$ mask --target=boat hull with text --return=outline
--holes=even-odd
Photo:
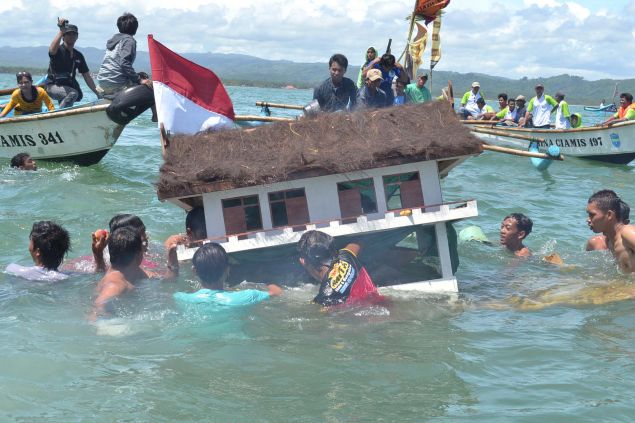
[[[635,159],[635,121],[627,121],[615,124],[595,127],[586,127],[564,130],[548,129],[544,130],[520,128],[512,128],[487,125],[487,127],[495,131],[496,135],[491,134],[475,133],[479,138],[490,144],[507,147],[522,148],[528,148],[530,141],[505,136],[521,135],[539,139],[538,146],[540,152],[545,152],[550,145],[557,145],[563,155],[595,160],[619,164],[626,164]]]
[[[23,152],[27,153],[36,160],[59,161],[67,161],[82,165],[91,165],[99,162],[115,144],[125,126],[114,122],[106,114],[108,103],[91,104],[50,112],[0,119],[0,158],[10,158],[19,153]]]

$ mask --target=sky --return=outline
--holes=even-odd
[[[297,62],[327,62],[332,53],[345,53],[351,64],[360,65],[366,49],[371,44],[383,52],[389,38],[393,39],[392,52],[398,56],[405,48],[408,26],[406,19],[415,4],[412,0],[265,0],[134,0],[0,0],[0,44],[13,47],[48,45],[56,33],[56,18],[61,15],[80,28],[80,37],[76,47],[88,46],[102,48],[116,30],[116,18],[125,11],[135,14],[141,24],[136,36],[139,50],[147,50],[146,35],[152,33],[154,38],[179,53],[194,52],[233,53],[245,54],[273,60],[289,60]],[[635,0],[451,0],[443,18],[441,42],[443,56],[436,69],[460,72],[476,72],[518,79],[526,76],[532,78],[563,74],[578,75],[590,80],[606,78],[635,78]]]

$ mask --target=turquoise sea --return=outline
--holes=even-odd
[[[119,317],[95,324],[86,320],[98,275],[78,276],[59,284],[29,283],[0,273],[0,421],[33,422],[160,422],[185,421],[278,422],[365,422],[478,421],[482,422],[631,421],[635,411],[635,300],[616,301],[602,305],[558,304],[535,310],[522,310],[519,305],[545,304],[544,291],[564,302],[583,301],[607,287],[611,291],[635,288],[632,278],[620,275],[608,254],[583,252],[589,232],[585,220],[586,199],[597,189],[612,188],[634,205],[635,168],[597,163],[570,158],[540,174],[527,159],[485,152],[455,168],[443,182],[445,200],[478,199],[479,217],[458,223],[456,229],[479,224],[495,245],[461,244],[458,299],[405,294],[393,297],[389,306],[326,313],[308,302],[317,291],[314,285],[285,291],[281,297],[234,314],[185,317],[173,304],[172,292],[195,289],[196,282],[187,268],[176,282],[145,281],[135,293],[118,302]],[[184,212],[171,204],[158,202],[154,186],[162,160],[157,129],[145,114],[128,126],[112,151],[97,165],[82,168],[71,165],[39,163],[40,171],[29,173],[10,170],[7,161],[0,162],[0,269],[12,262],[29,265],[28,236],[33,221],[51,219],[62,223],[71,233],[73,247],[68,260],[90,254],[90,233],[105,226],[114,214],[127,212],[139,215],[147,226],[154,258],[162,261],[162,242],[168,235],[184,231]],[[499,223],[508,212],[523,211],[534,220],[534,231],[525,242],[538,256],[557,251],[570,267],[557,267],[536,259],[516,260],[497,247]],[[238,114],[257,114],[256,100],[300,104],[310,101],[311,91],[228,87]],[[0,87],[12,86],[13,75],[0,75]],[[586,124],[602,118],[585,114]]]

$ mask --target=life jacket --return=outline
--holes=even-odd
[[[617,109],[618,117],[619,119],[623,119],[626,115],[627,111],[631,109],[635,110],[635,103],[631,103],[631,104],[625,107],[621,107]]]

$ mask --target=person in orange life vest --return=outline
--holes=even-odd
[[[311,277],[320,283],[319,293],[312,301],[325,306],[329,306],[354,303],[360,301],[369,301],[378,300],[382,298],[367,272],[358,259],[361,248],[358,244],[350,243],[338,251],[334,244],[334,239],[329,235],[323,232],[312,230],[303,234],[297,245],[300,263]]]
[[[620,106],[615,114],[600,125],[605,125],[610,123],[614,124],[620,122],[635,119],[635,104],[633,104],[633,98],[632,94],[628,93],[621,93],[620,96]]]

